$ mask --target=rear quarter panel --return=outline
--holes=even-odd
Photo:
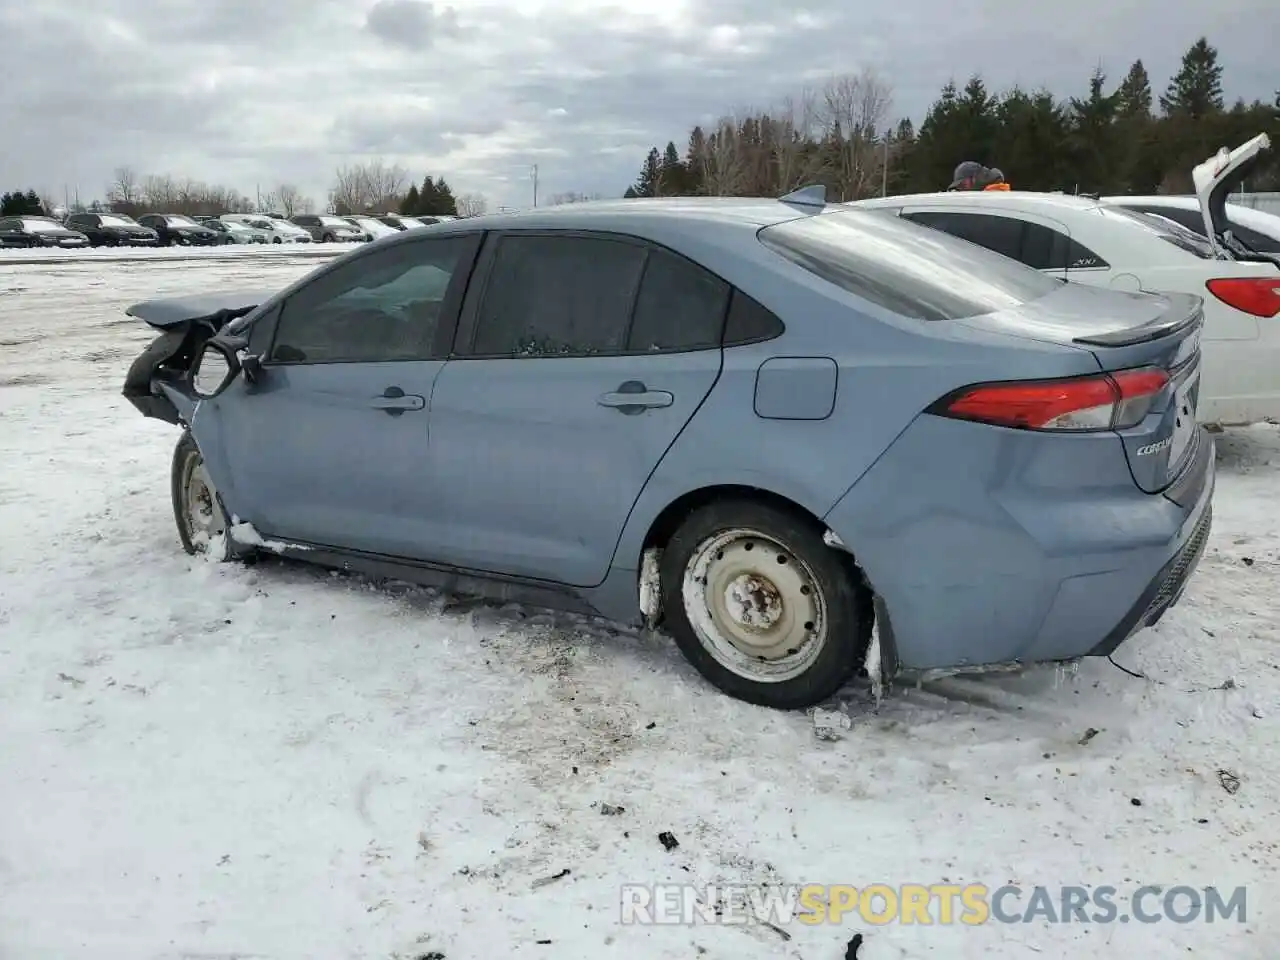
[[[658,466],[634,506],[615,552],[614,568],[637,570],[646,534],[662,511],[680,497],[703,488],[728,484],[755,487],[787,498],[817,517],[823,517],[928,405],[957,387],[970,383],[1014,377],[1053,377],[1097,372],[1098,362],[1087,350],[1024,340],[949,323],[907,320],[853,297],[762,247],[754,262],[723,263],[717,271],[778,315],[788,327],[781,337],[764,343],[726,348],[721,377],[699,411]],[[835,402],[830,416],[822,420],[771,420],[755,413],[756,374],[770,358],[830,357],[838,367]],[[943,477],[949,468],[941,453],[934,469]]]

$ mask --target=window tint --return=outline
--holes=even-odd
[[[1059,270],[1106,268],[1110,265],[1105,260],[1077,241],[1062,232],[1040,224],[1026,222],[1023,247],[1020,260],[1032,268]]]
[[[1159,214],[1151,214],[1134,209],[1117,206],[1109,206],[1097,208],[1102,215],[1116,217],[1159,237],[1166,242],[1201,259],[1215,259],[1215,254],[1206,237],[1183,226],[1176,221]]]
[[[568,236],[506,236],[498,242],[483,301],[480,306],[473,353],[479,356],[567,356],[625,352],[629,323],[647,253],[642,246],[599,238]]]
[[[766,341],[781,335],[785,330],[783,323],[777,316],[755,300],[741,291],[735,289],[731,300],[723,342],[725,346],[732,346]]]
[[[1198,211],[1186,210],[1175,207],[1160,205],[1147,205],[1135,208],[1143,212],[1157,215],[1173,221],[1202,236],[1204,235],[1205,228],[1202,216]]]
[[[904,317],[923,320],[961,319],[1010,308],[1059,290],[1061,281],[937,230],[923,228],[901,218],[870,211],[845,210],[780,223],[762,229],[758,238],[769,248],[841,289]]]
[[[18,229],[18,221],[13,219],[0,220],[0,230],[7,231],[13,231]]]
[[[461,236],[400,245],[352,260],[321,276],[292,295],[284,304],[270,358],[277,362],[371,362],[430,358],[449,283],[460,264],[466,264],[474,238]]]
[[[718,348],[721,340],[730,288],[725,282],[689,261],[667,250],[650,249],[634,311],[627,348],[631,352],[658,352]]]
[[[915,212],[902,214],[904,218],[957,236],[1013,259],[1021,259],[1024,239],[1025,222],[1016,219],[991,215],[947,212]]]

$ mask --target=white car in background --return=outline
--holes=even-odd
[[[254,214],[224,214],[219,217],[220,220],[231,223],[238,223],[267,233],[272,243],[311,243],[312,238],[309,232],[287,221]]]
[[[342,218],[365,233],[370,240],[377,240],[385,237],[398,235],[401,231],[384,223],[372,216],[355,215]]]
[[[885,211],[966,239],[1068,281],[1135,292],[1174,292],[1196,294],[1204,299],[1203,368],[1197,416],[1205,423],[1242,424],[1280,417],[1280,256],[1250,250],[1232,239],[1223,209],[1226,195],[1241,182],[1269,142],[1264,134],[1232,152],[1224,151],[1195,168],[1193,178],[1209,236],[1198,235],[1170,219],[1087,198],[1061,194],[1014,191],[953,192],[887,197],[855,202],[851,206]]]
[[[1173,196],[1153,195],[1102,197],[1103,202],[1137,211],[1161,216],[1174,221],[1202,236],[1206,236],[1206,228],[1199,200],[1193,196]],[[1280,254],[1280,216],[1229,202],[1225,210],[1231,233],[1234,238],[1253,250],[1265,253]]]

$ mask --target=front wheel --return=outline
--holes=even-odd
[[[244,555],[232,543],[229,533],[230,523],[224,507],[205,466],[202,454],[190,432],[184,431],[175,449],[172,467],[171,490],[174,513],[180,539],[184,550],[190,555],[205,554],[221,561],[237,559]]]
[[[857,670],[870,638],[871,623],[863,593],[847,560],[825,544],[817,525],[774,506],[748,500],[709,504],[690,515],[667,544],[660,567],[666,623],[685,657],[707,680],[726,693],[750,703],[780,709],[802,709],[821,703],[837,692]]]

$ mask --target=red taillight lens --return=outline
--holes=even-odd
[[[1205,287],[1219,300],[1234,308],[1258,317],[1271,318],[1280,313],[1280,277],[1272,278],[1226,278],[1209,280]]]
[[[1009,427],[1036,430],[1093,431],[1119,429],[1136,425],[1147,415],[1155,399],[1169,382],[1168,374],[1159,369],[1143,368],[1096,376],[1049,381],[1024,381],[981,385],[966,389],[937,405],[932,411],[950,417]]]

